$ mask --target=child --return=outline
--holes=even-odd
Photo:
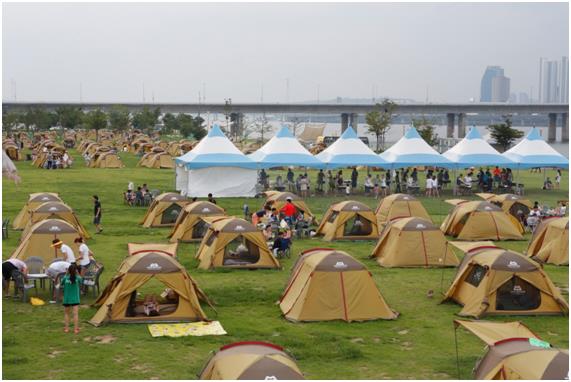
[[[69,319],[70,311],[73,310],[74,331],[75,335],[79,333],[78,313],[78,308],[80,301],[80,287],[82,284],[82,278],[77,273],[77,266],[73,262],[68,269],[65,276],[63,276],[60,282],[60,287],[63,291],[63,304],[65,311],[65,323],[64,332],[69,333]]]

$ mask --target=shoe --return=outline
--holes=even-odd
[[[64,333],[69,333],[69,328],[64,328]]]
[[[80,331],[78,327],[77,329],[74,329],[74,333],[75,335],[79,334]]]
[[[51,300],[50,299],[49,304],[56,304],[56,301],[55,300]]]

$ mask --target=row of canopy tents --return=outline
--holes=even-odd
[[[257,170],[262,169],[289,166],[330,169],[352,166],[365,166],[387,168],[397,168],[421,165],[429,165],[447,168],[461,168],[494,165],[517,168],[544,167],[568,168],[568,159],[559,153],[542,139],[537,128],[533,128],[523,140],[502,155],[485,141],[474,126],[463,140],[441,155],[423,140],[415,128],[411,127],[401,139],[381,154],[377,154],[361,141],[351,126],[331,145],[315,156],[302,146],[286,127],[282,127],[265,145],[250,155],[243,154],[224,134],[218,125],[214,125],[210,132],[190,151],[176,159],[176,189],[187,195],[202,197],[212,193],[221,197],[230,196],[254,196],[257,179]]]

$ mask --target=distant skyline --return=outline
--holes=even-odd
[[[511,80],[511,92],[525,92],[537,100],[539,57],[558,59],[568,55],[569,35],[568,3],[296,3],[161,4],[145,3],[100,4],[44,3],[29,4],[3,3],[3,101],[36,101],[101,102],[142,102],[144,92],[145,102],[199,102],[199,92],[206,102],[223,102],[226,97],[235,102],[299,102],[318,99],[392,97],[434,102],[467,102],[479,99],[482,74],[488,66],[500,65]]]

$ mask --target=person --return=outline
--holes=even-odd
[[[496,165],[492,172],[493,177],[493,181],[496,185],[497,188],[501,182],[501,171],[499,167],[497,166]]]
[[[557,173],[555,179],[555,188],[558,189],[560,188],[560,185],[562,174],[560,169],[557,169]]]
[[[533,208],[530,212],[527,219],[527,223],[528,227],[530,227],[531,231],[533,232],[539,223],[539,222],[541,218],[541,212],[537,203],[537,201]]]
[[[429,176],[427,176],[426,181],[426,185],[425,196],[430,197],[432,196],[432,191],[433,185],[432,178]]]
[[[13,271],[16,270],[20,271],[25,277],[28,273],[28,269],[26,264],[22,260],[16,259],[8,259],[2,263],[3,283],[4,295],[9,297],[9,281],[11,280]]]
[[[260,180],[260,184],[262,185],[264,189],[267,189],[267,186],[268,176],[264,169],[263,168],[260,172],[259,176]]]
[[[465,188],[470,189],[472,188],[472,178],[470,174],[468,173],[464,179],[463,180],[463,181]]]
[[[64,332],[68,334],[69,330],[70,312],[73,311],[74,334],[79,334],[79,328],[78,309],[80,302],[80,287],[82,284],[82,278],[78,274],[76,265],[72,263],[67,270],[66,275],[61,278],[60,287],[63,291],[63,303],[65,314],[65,321]]]
[[[303,198],[307,198],[309,195],[309,181],[307,175],[305,175],[301,177],[300,182],[300,189],[301,197]]]
[[[145,315],[150,316],[158,316],[159,314],[159,305],[155,295],[151,294],[151,295],[146,295],[143,303],[143,307]]]
[[[290,167],[288,170],[286,177],[288,185],[288,188],[289,192],[295,192],[295,187],[294,189],[295,184],[294,179],[294,174]]]
[[[266,224],[262,232],[266,241],[270,241],[272,237],[273,233],[272,232],[272,228],[271,224]]]
[[[265,205],[263,209],[255,212],[252,215],[252,224],[256,225],[261,222],[261,220],[269,214],[270,208],[268,205]]]
[[[357,188],[358,174],[358,172],[355,166],[352,171],[351,178],[351,186],[353,189]]]
[[[71,167],[71,161],[69,155],[67,151],[65,151],[62,158],[62,167],[65,168]]]
[[[443,176],[442,187],[444,187],[448,185],[451,182],[450,179],[449,171],[446,169],[444,172]]]
[[[217,204],[215,198],[214,200],[213,195],[214,194],[210,193],[208,195],[208,202],[215,204]]]
[[[142,206],[144,203],[144,197],[142,189],[139,185],[135,194],[135,205],[140,206]]]
[[[128,184],[128,191],[132,191],[130,192],[134,191],[134,183],[131,181],[129,181]]]
[[[365,193],[369,194],[374,187],[374,186],[371,175],[369,174],[368,174],[364,183]]]
[[[286,200],[286,204],[279,210],[285,215],[285,221],[289,220],[289,225],[293,222],[295,215],[296,217],[297,211],[295,206],[292,202],[292,198],[287,196]]]
[[[274,188],[279,191],[284,191],[285,189],[282,176],[281,175],[277,175],[275,183]]]
[[[432,177],[432,196],[437,197],[439,197],[439,184],[436,176],[434,174]]]
[[[102,211],[101,204],[97,195],[93,195],[94,207],[94,216],[93,223],[96,227],[96,234],[98,234],[102,232],[101,223],[101,219]]]
[[[66,261],[72,264],[76,263],[76,259],[73,251],[72,248],[65,244],[59,239],[53,239],[52,242],[51,247],[56,249],[56,251],[59,250],[63,256],[64,261]]]
[[[325,175],[322,169],[320,169],[317,176],[317,191],[322,193],[323,191],[323,186],[325,182],[324,180],[325,176]]]
[[[418,175],[417,170],[418,169],[414,168],[413,169],[411,176],[414,182],[417,183],[418,181]]]
[[[545,190],[549,190],[553,189],[553,184],[550,178],[548,177],[547,177],[544,183],[543,188]]]
[[[268,220],[270,223],[275,223],[279,222],[279,214],[276,208],[272,206],[271,211]]]
[[[131,191],[133,190],[127,190],[125,194],[125,200],[129,206],[133,206],[135,202],[136,198],[136,194]]]
[[[284,237],[284,233],[281,229],[278,231],[278,235],[274,241],[272,246],[272,250],[274,257],[277,257],[279,251],[284,251],[288,249],[291,240]]]
[[[394,178],[395,180],[395,192],[397,193],[401,193],[401,189],[400,178],[399,171],[396,171],[395,174]]]
[[[55,261],[51,263],[46,271],[47,276],[53,281],[55,287],[53,293],[52,299],[49,303],[56,303],[57,297],[58,292],[59,294],[61,280],[57,278],[63,273],[64,275],[71,264],[66,261]]]
[[[89,248],[85,243],[83,237],[77,237],[73,242],[79,245],[79,259],[77,263],[78,265],[78,270],[81,276],[84,276],[88,266],[94,258],[93,254]]]
[[[385,197],[387,196],[387,178],[386,176],[382,176],[380,185],[382,196]]]
[[[335,187],[335,179],[330,169],[329,171],[328,169],[326,177],[328,186],[328,192],[330,193],[334,193]]]
[[[146,183],[144,183],[142,187],[143,194],[145,194],[149,193],[149,190]]]

